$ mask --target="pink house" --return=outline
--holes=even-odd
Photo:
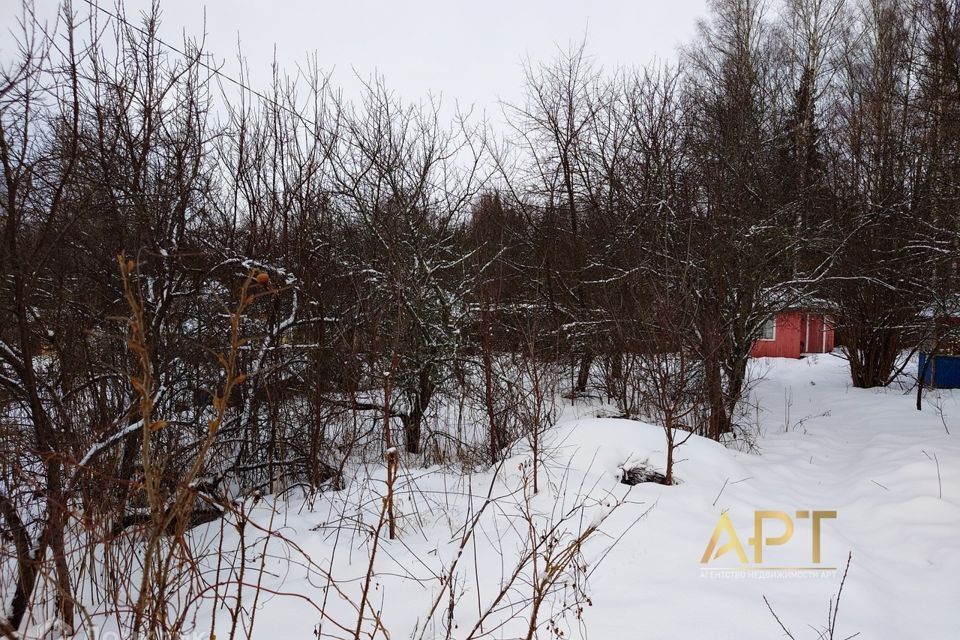
[[[821,311],[809,311],[801,309],[789,309],[775,315],[764,323],[760,336],[754,343],[750,353],[751,357],[773,357],[798,358],[805,353],[829,353],[834,349],[835,343],[834,323],[830,315]]]

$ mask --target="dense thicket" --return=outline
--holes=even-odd
[[[26,20],[19,58],[6,65],[0,84],[0,513],[12,562],[9,628],[18,628],[38,579],[54,581],[61,618],[72,621],[75,561],[67,562],[66,533],[78,526],[98,541],[145,522],[172,527],[161,515],[186,483],[195,497],[180,526],[215,513],[238,494],[336,485],[348,461],[402,446],[407,464],[454,459],[471,464],[498,460],[510,443],[541,428],[524,392],[543,366],[570,379],[560,385],[571,397],[600,390],[624,412],[718,439],[737,430],[750,346],[770,314],[809,295],[833,304],[855,386],[888,385],[908,350],[934,331],[935,316],[955,308],[960,206],[960,4],[955,0],[788,0],[780,7],[749,0],[719,0],[678,63],[602,71],[576,46],[549,63],[526,65],[526,100],[504,108],[510,131],[503,137],[466,118],[443,123],[434,104],[403,104],[375,79],[357,104],[344,102],[317,69],[293,79],[278,74],[264,94],[223,84],[194,43],[175,53],[156,38],[155,16],[134,27],[64,11],[57,29],[47,32]]]

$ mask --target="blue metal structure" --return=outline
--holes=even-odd
[[[927,366],[927,353],[919,352],[918,378],[923,373],[923,384],[930,387],[947,389],[960,388],[960,356],[944,355],[935,355]]]

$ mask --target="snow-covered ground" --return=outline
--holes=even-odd
[[[836,638],[949,640],[960,635],[960,395],[947,392],[929,396],[922,413],[915,410],[915,397],[899,389],[865,390],[850,388],[845,361],[832,355],[802,359],[755,361],[754,371],[763,375],[751,392],[758,435],[753,452],[744,452],[696,437],[678,449],[675,486],[644,484],[631,488],[618,482],[618,467],[640,461],[663,468],[664,438],[660,428],[631,421],[594,418],[598,407],[567,407],[562,421],[548,436],[540,494],[528,499],[532,470],[527,453],[519,451],[499,469],[465,476],[441,469],[402,469],[398,487],[399,537],[389,541],[382,529],[370,581],[366,579],[384,488],[382,469],[369,470],[375,480],[362,482],[358,473],[344,491],[326,493],[311,503],[262,501],[253,511],[254,519],[279,530],[294,545],[271,541],[263,565],[262,586],[288,595],[263,594],[258,598],[254,638],[287,638],[354,637],[361,592],[369,585],[360,637],[421,638],[526,637],[532,576],[543,577],[546,565],[521,562],[531,543],[549,529],[556,537],[555,556],[595,523],[600,526],[583,547],[583,562],[571,562],[538,615],[540,637],[550,637],[547,621],[553,619],[566,638],[785,638],[763,597],[797,640],[818,637],[840,585],[849,552],[852,556],[836,619]],[[753,563],[754,511],[787,511],[796,529],[786,545],[763,547],[763,565]],[[726,512],[751,562],[743,566],[732,551],[704,565],[701,561],[715,527]],[[813,564],[811,518],[796,518],[796,511],[836,510],[836,518],[822,520],[822,561]],[[784,523],[765,519],[764,537],[780,536]],[[217,637],[228,638],[229,614],[217,615]],[[217,524],[193,531],[217,546]],[[259,567],[263,545],[250,547],[249,567]],[[199,631],[210,628],[209,605],[196,622]],[[226,529],[224,548],[236,545],[237,532]],[[814,572],[779,571],[780,567],[816,567]],[[575,585],[587,579],[587,595],[578,597]],[[719,567],[752,569],[724,574]],[[251,589],[244,605],[253,606]]]
[[[955,392],[940,393],[940,408],[952,435],[948,435],[937,409],[926,402],[922,413],[915,410],[915,396],[896,389],[851,389],[845,361],[828,355],[799,360],[766,360],[756,364],[770,368],[755,390],[762,430],[758,455],[724,452],[722,473],[698,468],[694,454],[676,470],[684,483],[676,487],[641,486],[638,493],[658,502],[655,509],[598,571],[593,580],[594,606],[588,618],[588,629],[599,638],[772,638],[785,637],[763,601],[765,594],[778,616],[797,639],[819,637],[809,626],[825,627],[830,599],[837,592],[848,552],[853,556],[838,610],[836,639],[859,633],[863,639],[960,639],[960,409]],[[721,512],[727,510],[752,561],[753,510],[837,510],[837,519],[822,521],[822,566],[838,566],[841,572],[820,577],[781,577],[764,573],[737,578],[711,578],[700,574],[698,563]],[[811,566],[811,530],[809,522],[795,519],[796,531],[787,546],[764,548],[764,565]],[[734,552],[714,561],[723,566],[739,565]],[[767,535],[778,535],[783,526],[771,520]],[[724,476],[731,478],[718,500]]]

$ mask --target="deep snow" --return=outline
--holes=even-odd
[[[837,639],[857,633],[865,639],[960,639],[960,409],[954,392],[933,392],[921,413],[915,410],[915,397],[896,388],[871,390],[851,389],[845,361],[835,356],[818,356],[800,360],[766,360],[755,363],[767,371],[754,390],[762,433],[757,443],[759,455],[731,452],[721,473],[697,468],[693,454],[675,472],[686,482],[676,487],[640,486],[641,493],[659,497],[657,507],[596,573],[588,629],[597,638],[699,638],[740,639],[785,637],[762,601],[765,594],[777,614],[797,639],[818,637],[808,625],[825,627],[830,598],[836,593],[848,551],[853,554],[837,617]],[[837,510],[837,518],[822,523],[823,565],[841,567],[833,576],[722,579],[702,577],[697,565],[721,511],[728,510],[749,557],[754,509],[795,510]],[[795,519],[796,531],[789,545],[764,549],[764,564],[810,565],[810,524]],[[934,405],[937,395],[952,435],[948,435]],[[738,564],[732,553],[714,562],[729,566]],[[713,507],[725,476],[731,479]],[[773,523],[769,535],[775,535],[783,528]]]
[[[585,498],[588,504],[561,528],[568,536],[611,513],[611,505],[623,499],[584,549],[590,604],[562,625],[567,638],[586,634],[595,639],[676,638],[758,639],[785,637],[764,603],[764,595],[796,638],[814,638],[826,623],[829,603],[838,590],[848,552],[853,556],[839,608],[836,638],[950,640],[960,634],[960,393],[931,393],[922,412],[916,412],[914,396],[898,388],[869,390],[851,389],[845,362],[834,355],[799,360],[755,360],[753,370],[762,376],[750,394],[756,408],[747,412],[759,430],[753,453],[694,437],[678,450],[675,487],[645,484],[631,488],[617,482],[619,467],[642,461],[663,469],[664,441],[662,429],[632,421],[595,418],[598,406],[566,406],[560,424],[548,435],[544,490],[528,502],[523,501],[524,479],[529,479],[528,457],[522,450],[505,462],[495,482],[491,471],[465,477],[439,469],[402,469],[398,503],[401,537],[380,543],[370,601],[391,638],[445,638],[447,595],[441,595],[440,614],[424,629],[422,621],[441,588],[440,577],[457,557],[464,529],[489,493],[496,499],[482,514],[455,571],[454,638],[465,638],[483,610],[490,606],[529,536],[522,513],[532,509],[537,527],[545,528]],[[309,597],[348,629],[324,621],[322,637],[352,637],[356,602],[366,573],[370,536],[357,530],[356,520],[377,524],[384,471],[372,468],[373,482],[363,482],[357,473],[344,491],[323,494],[313,503],[287,500],[276,504],[272,523],[300,549],[295,551],[275,540],[269,544],[263,584],[268,588]],[[822,522],[822,566],[839,570],[787,575],[750,571],[724,578],[699,562],[721,513],[727,512],[750,559],[755,510],[837,510],[837,518]],[[316,609],[300,597],[262,595],[258,603],[255,638],[311,638],[322,621]],[[520,581],[483,625],[490,637],[515,638],[525,632],[526,614],[521,607],[528,585]],[[764,548],[764,567],[811,566],[810,520],[793,519],[796,529],[788,545]],[[253,516],[266,525],[272,515],[269,498],[254,508]],[[547,619],[573,592],[560,590],[540,619]],[[739,566],[735,552],[707,564],[710,568]],[[194,531],[215,546],[218,527],[212,524]],[[217,616],[217,637],[227,637],[228,615]],[[209,628],[209,606],[197,620],[198,632]],[[783,525],[768,520],[765,536],[779,535]],[[338,581],[337,589],[326,588],[326,570]],[[236,534],[227,529],[227,547],[235,543]]]

